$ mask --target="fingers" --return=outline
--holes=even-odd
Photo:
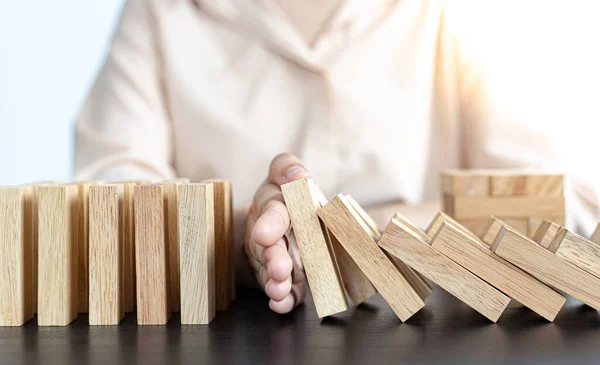
[[[288,252],[284,239],[280,239],[276,244],[268,248],[264,252],[264,261],[269,277],[276,281],[282,282],[290,278],[290,287],[291,285],[291,276],[293,267],[293,263],[289,253]]]
[[[290,153],[283,153],[278,155],[272,160],[269,171],[269,182],[278,186],[282,185],[286,183],[306,177],[310,177],[309,171],[304,167],[296,156]]]
[[[286,234],[290,227],[290,220],[287,209],[283,202],[276,200],[270,200],[264,207],[260,216],[255,223],[252,234],[252,238],[259,244],[263,246],[268,247],[274,244]]]
[[[294,275],[294,282],[292,286],[291,291],[281,300],[277,301],[276,299],[272,298],[269,303],[269,307],[275,312],[281,314],[289,313],[291,311],[298,305],[302,302],[304,297],[306,293],[306,285],[304,276],[302,273],[298,275]]]

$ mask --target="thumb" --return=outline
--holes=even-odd
[[[307,177],[310,177],[310,173],[307,168],[303,166],[299,158],[290,153],[283,153],[276,156],[272,161],[269,170],[269,174],[268,181],[278,186],[279,186],[292,181]]]

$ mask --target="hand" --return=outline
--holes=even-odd
[[[303,167],[299,159],[292,154],[286,153],[276,156],[271,163],[267,180],[258,190],[255,195],[248,216],[244,241],[244,248],[250,264],[254,271],[258,282],[271,299],[269,305],[272,310],[277,313],[288,313],[303,301],[306,291],[306,282],[297,246],[294,237],[291,233],[290,219],[283,198],[280,186],[286,183],[299,179],[310,176],[308,170]]]

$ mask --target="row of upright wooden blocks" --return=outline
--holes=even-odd
[[[422,230],[397,213],[383,232],[351,196],[339,195],[328,201],[311,180],[305,179],[284,185],[282,189],[319,318],[347,310],[350,301],[357,305],[376,293],[380,293],[401,320],[405,321],[424,307],[426,298],[432,290],[425,278],[441,287],[495,323],[512,298],[534,311],[547,320],[552,322],[566,301],[561,291],[600,311],[600,244],[577,235],[554,222],[546,221],[539,225],[532,240],[523,232],[494,217],[488,217],[480,235],[476,234],[445,213],[439,212],[426,230]]]
[[[89,313],[89,324],[94,325],[117,325],[127,312],[137,312],[137,323],[143,325],[168,323],[172,311],[181,311],[181,324],[205,324],[211,321],[217,310],[226,310],[235,296],[233,236],[232,183],[228,180],[214,180],[193,184],[186,179],[158,183],[128,182],[105,184],[101,182],[82,182],[69,184],[41,183],[18,186],[0,187],[0,326],[20,326],[32,318],[36,312],[39,326],[64,326],[74,320],[78,313]]]

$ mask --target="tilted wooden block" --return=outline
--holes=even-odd
[[[69,185],[44,185],[38,187],[38,218],[39,238],[38,247],[40,259],[38,263],[38,326],[66,326],[77,317],[78,291],[78,219],[80,206],[77,185],[71,184]]]
[[[490,216],[486,227],[479,236],[482,242],[489,246],[491,246],[501,229],[505,226],[510,226],[501,220],[493,216]]]
[[[312,180],[304,178],[285,184],[281,187],[290,218],[294,233],[318,315],[321,318],[347,310],[348,306],[342,281],[339,274],[335,258],[331,255],[327,240],[327,234],[317,215],[317,210],[322,206],[316,188]]]
[[[124,316],[123,259],[124,232],[123,191],[123,185],[95,185],[89,187],[89,307],[89,325],[117,325]]]
[[[401,320],[405,321],[424,306],[424,302],[419,294],[396,268],[392,262],[377,245],[369,233],[369,228],[342,195],[338,195],[320,209],[318,213],[327,227],[335,236],[343,247],[349,254]]]
[[[600,244],[600,223],[598,223],[596,228],[595,230],[590,237],[590,240],[595,243]]]
[[[560,226],[565,226],[565,219],[564,215],[559,217],[530,217],[528,220],[528,230],[527,235],[532,238],[533,238],[542,224],[546,221],[554,223]]]
[[[139,325],[158,325],[167,323],[171,314],[169,302],[168,288],[169,272],[168,247],[165,235],[165,215],[164,186],[158,185],[137,185],[134,190],[135,235],[136,271],[136,287],[137,321]]]
[[[490,176],[490,195],[495,196],[561,196],[563,193],[563,175],[557,174],[534,174],[536,173],[523,174],[518,172],[512,173],[508,172]]]
[[[438,212],[430,223],[425,232],[430,239],[436,234],[444,223],[450,223],[456,228],[462,231],[466,235],[472,239],[478,241],[480,240],[478,236],[473,232],[451,217],[443,212]]]
[[[565,297],[492,252],[489,248],[478,239],[474,239],[450,223],[443,223],[432,241],[432,247],[512,298],[518,301],[549,321],[553,321],[556,316],[566,301]]]
[[[215,262],[214,199],[213,184],[183,184],[178,187],[179,211],[179,223],[181,286],[181,324],[207,324],[215,317]]]
[[[562,227],[558,224],[550,221],[543,221],[539,226],[532,238],[536,242],[541,246],[547,249],[549,248],[552,241],[560,229]]]
[[[600,311],[600,279],[545,249],[522,234],[503,226],[491,247],[493,252],[545,283],[572,296],[595,309]]]
[[[469,170],[446,170],[441,173],[440,178],[441,188],[442,194],[456,196],[488,196],[490,189],[490,180],[489,173],[485,171]]]
[[[32,252],[31,241],[27,232],[26,224],[29,206],[28,187],[0,187],[0,322],[0,326],[19,326],[30,320],[33,316],[33,300],[32,296],[33,282]]]
[[[235,295],[235,269],[233,241],[233,213],[232,202],[233,186],[231,180],[222,179],[220,180],[207,180],[203,183],[213,183],[214,202],[215,242],[215,249],[216,311],[223,311],[228,309]]]
[[[486,217],[491,215],[500,217],[523,218],[528,218],[534,216],[565,216],[565,202],[563,196],[520,196],[498,197],[457,196],[453,198],[453,211],[448,213],[452,215],[456,220]]]
[[[422,240],[420,236],[414,233],[411,229],[395,219],[392,219],[379,242],[379,246],[400,259],[408,265],[492,321],[496,322],[510,301],[508,297],[481,279],[439,252]],[[431,242],[435,242],[437,237],[433,237]]]
[[[558,232],[554,237],[548,248],[549,251],[579,267],[600,278],[600,245],[564,228],[560,228]]]

